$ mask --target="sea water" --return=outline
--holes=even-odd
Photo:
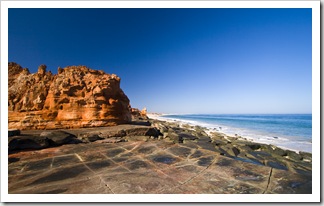
[[[275,145],[280,147],[297,151],[301,151],[312,152],[312,114],[275,114],[253,115],[243,114],[245,115],[225,114],[220,115],[212,114],[188,114],[184,115],[164,115],[160,117],[171,120],[176,120],[188,123],[205,127],[212,131],[216,131],[233,136],[240,136],[251,140],[257,142]]]

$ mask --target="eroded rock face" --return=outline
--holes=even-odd
[[[147,115],[147,111],[146,108],[142,109],[141,111],[137,108],[131,108],[132,121],[133,120],[146,120],[148,119]]]
[[[9,128],[26,129],[44,129],[67,128],[96,127],[94,126],[110,126],[125,123],[131,121],[131,116],[129,100],[120,87],[120,78],[113,74],[107,74],[102,71],[93,70],[83,66],[70,66],[63,68],[58,68],[58,74],[54,75],[50,72],[46,72],[46,65],[39,66],[37,73],[32,74],[26,69],[15,63],[9,63],[8,69],[9,71],[8,86]]]

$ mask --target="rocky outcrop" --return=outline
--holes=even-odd
[[[58,68],[58,74],[54,75],[49,71],[47,73],[45,65],[39,66],[37,73],[31,74],[28,69],[22,67],[15,63],[9,63],[8,68],[8,94],[9,128],[24,129],[50,129],[91,127],[102,126],[110,126],[125,123],[131,121],[131,115],[129,99],[120,88],[120,78],[114,74],[110,75],[102,71],[93,70],[84,66],[70,66],[63,68]]]
[[[18,150],[35,150],[59,146],[67,144],[89,143],[92,142],[99,141],[103,143],[113,143],[138,140],[139,138],[152,139],[157,139],[160,133],[155,127],[139,125],[127,124],[112,126],[111,127],[89,128],[68,129],[50,130],[9,130],[8,148],[10,152],[15,152]]]
[[[42,149],[50,147],[63,145],[66,144],[75,144],[82,143],[82,141],[72,134],[62,131],[43,131],[39,136],[37,135],[28,135],[24,134],[11,137],[9,137],[9,141],[8,148],[9,152],[11,152],[17,150],[24,150],[28,149],[29,150]]]
[[[132,118],[133,121],[142,120],[148,120],[147,113],[147,112],[146,108],[144,108],[140,111],[139,109],[135,108],[131,108],[131,112]]]

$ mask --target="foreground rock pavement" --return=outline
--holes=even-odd
[[[241,194],[259,194],[312,193],[312,182],[311,173],[299,173],[262,165],[237,160],[220,154],[207,148],[203,145],[180,143],[155,139],[142,139],[138,136],[118,143],[112,143],[99,140],[93,142],[77,144],[70,144],[38,150],[24,150],[12,152],[9,156],[9,193],[16,194],[57,194],[61,193],[78,194]]]

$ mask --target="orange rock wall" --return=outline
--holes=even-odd
[[[42,64],[39,68],[37,73],[31,74],[29,71],[14,63],[9,63],[9,80],[8,84],[9,88],[8,100],[9,112],[9,128],[28,129],[46,129],[69,128],[94,127],[99,126],[110,126],[125,123],[131,121],[131,116],[129,100],[120,87],[120,78],[113,74],[107,74],[102,71],[93,70],[83,66],[70,66],[58,69],[58,74],[54,75],[50,72],[46,72],[46,66]]]

